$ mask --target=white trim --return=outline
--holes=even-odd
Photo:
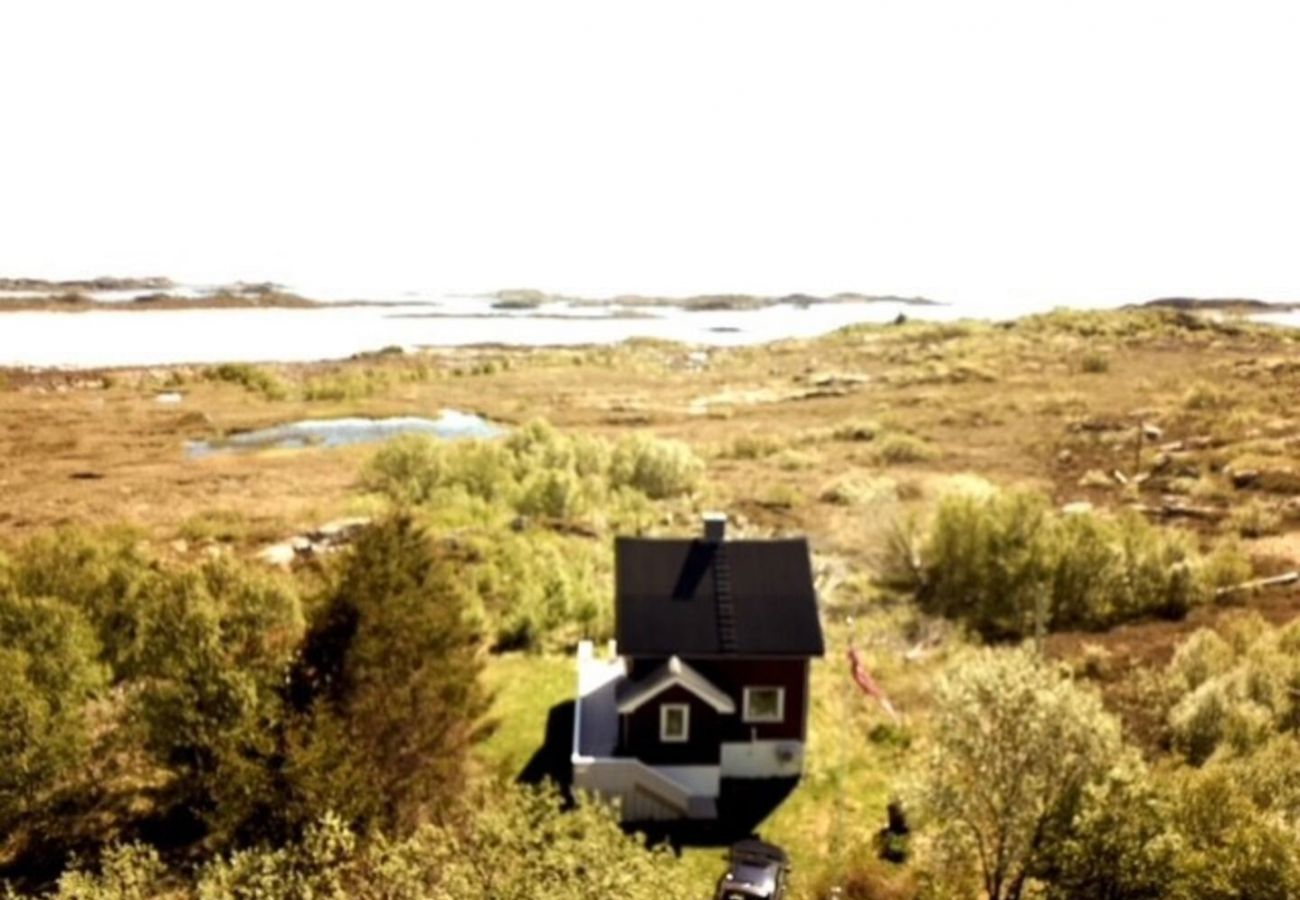
[[[665,703],[660,705],[660,729],[659,733],[660,741],[664,743],[687,743],[690,738],[690,705],[685,703]],[[683,728],[681,735],[669,735],[667,728],[668,716],[671,711],[680,711],[682,715],[682,722]]]
[[[782,723],[785,719],[785,688],[781,686],[769,685],[759,685],[755,686],[746,686],[743,690],[743,723]],[[777,709],[776,714],[756,715],[751,711],[751,699],[754,691],[777,691]]]
[[[803,742],[786,740],[758,740],[743,742],[723,742],[720,746],[720,765],[722,778],[766,778],[799,776],[803,768],[804,756]]]
[[[656,764],[654,767],[656,771],[687,788],[693,796],[718,798],[720,792],[720,765],[691,765],[673,766]]]
[[[675,655],[638,684],[630,685],[618,702],[618,713],[630,713],[671,687],[679,685],[722,714],[735,714],[735,704],[729,696],[710,682],[696,670]]]

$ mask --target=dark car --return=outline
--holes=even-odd
[[[787,854],[778,847],[756,839],[750,839],[735,843],[729,852],[727,870],[718,883],[715,900],[782,900],[785,896],[790,865]]]

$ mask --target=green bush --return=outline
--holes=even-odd
[[[612,447],[606,441],[580,435],[565,435],[543,422],[534,422],[515,431],[503,441],[441,441],[425,436],[404,436],[387,443],[372,459],[361,476],[364,486],[401,504],[435,506],[458,493],[526,514],[569,518],[589,513],[613,499],[620,489],[632,490],[650,499],[665,499],[688,493],[695,488],[703,471],[703,462],[684,444],[643,435],[630,436]]]
[[[1282,900],[1300,896],[1300,792],[1296,785],[1295,772],[1300,770],[1300,757],[1293,737],[1276,741],[1249,758],[1174,773],[1167,784],[1171,825],[1177,841],[1170,841],[1177,851],[1167,889],[1173,897],[1219,897]]]
[[[114,680],[126,679],[135,675],[157,596],[164,589],[163,576],[140,545],[135,534],[125,530],[88,531],[80,529],[61,529],[36,535],[16,550],[9,575],[15,593],[30,597],[56,597],[79,609],[97,633],[104,659]]]
[[[1107,519],[1090,513],[1065,515],[1054,511],[1042,496],[1022,490],[984,495],[956,494],[943,498],[919,552],[920,569],[897,562],[886,567],[892,572],[916,571],[919,600],[928,611],[968,622],[987,637],[1015,637],[1033,633],[1040,623],[1046,628],[1099,628],[1144,615],[1179,616],[1209,598],[1227,560],[1220,558],[1212,569],[1195,550],[1190,534],[1154,527],[1134,513]]]
[[[1101,374],[1109,371],[1110,365],[1110,361],[1108,357],[1101,353],[1097,352],[1090,352],[1083,355],[1080,364],[1081,371],[1088,374]]]
[[[870,420],[851,420],[837,424],[832,433],[832,438],[839,441],[862,442],[867,442],[872,440],[882,433],[882,428],[878,423]]]
[[[103,856],[98,874],[81,868],[60,878],[53,900],[325,900],[532,900],[539,897],[617,897],[623,900],[652,900],[693,895],[689,868],[667,849],[647,850],[637,836],[624,834],[610,809],[582,799],[572,810],[564,810],[555,792],[524,788],[503,788],[486,793],[460,821],[424,826],[405,838],[358,834],[337,816],[326,814],[307,829],[300,839],[280,846],[248,849],[206,862],[192,872],[166,869],[153,849],[138,844],[115,848]]]
[[[1183,404],[1186,409],[1194,411],[1213,411],[1226,409],[1232,403],[1232,397],[1225,389],[1218,385],[1207,382],[1197,382],[1187,389],[1183,397]]]
[[[495,650],[571,649],[581,638],[604,640],[612,636],[611,606],[608,600],[608,585],[612,576],[608,547],[588,540],[541,531],[484,536],[471,542],[474,561],[463,569],[465,581],[492,630],[492,643]]]
[[[1300,895],[1300,783],[1294,776],[1300,769],[1300,747],[1292,737],[1275,738],[1251,756],[1213,762],[1201,769],[1160,767],[1147,772],[1135,764],[1118,767],[1106,781],[1086,794],[1082,808],[1049,868],[1046,896],[1058,900],[1086,897],[1131,898],[1275,898],[1279,900]]]
[[[616,445],[611,458],[609,474],[610,482],[614,487],[625,486],[641,492],[651,499],[663,499],[690,493],[697,485],[703,472],[703,463],[686,444],[678,441],[657,439],[642,433],[626,437]]]
[[[277,778],[284,675],[302,639],[305,625],[296,593],[269,575],[252,572],[230,561],[214,560],[200,568],[168,571],[147,623],[129,703],[132,724],[139,733],[141,746],[170,780],[156,800],[164,807],[202,824],[214,840],[224,841],[239,833],[258,829],[278,811]]]
[[[86,704],[106,686],[105,670],[98,661],[98,647],[92,627],[75,607],[56,599],[20,597],[0,586],[0,706],[0,833],[7,831],[36,810],[72,778],[86,761],[92,745]]]
[[[1225,627],[1225,637],[1203,629],[1194,634],[1179,650],[1164,674],[1173,699],[1168,718],[1172,746],[1193,764],[1200,765],[1215,755],[1246,756],[1278,734],[1300,731],[1300,624],[1275,629],[1255,615],[1238,617]]]
[[[752,460],[762,459],[779,452],[788,447],[788,442],[773,435],[763,434],[744,434],[736,437],[723,449],[720,455],[724,458]]]
[[[1234,509],[1225,524],[1226,528],[1246,538],[1256,538],[1279,533],[1281,529],[1282,519],[1276,507],[1258,499],[1252,498]]]
[[[927,442],[914,436],[901,433],[889,433],[874,442],[872,455],[876,462],[883,465],[896,465],[923,462],[933,459],[936,455],[935,449]]]
[[[277,376],[265,369],[254,365],[241,363],[227,363],[205,369],[203,377],[209,381],[234,384],[261,395],[266,399],[275,401],[287,399],[289,393],[288,386]]]

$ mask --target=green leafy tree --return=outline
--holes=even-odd
[[[144,644],[162,573],[139,547],[136,534],[124,528],[94,532],[72,528],[38,534],[19,548],[13,560],[9,577],[16,592],[31,597],[55,597],[79,609],[97,632],[104,659],[115,681],[133,677],[137,672],[138,658]]]
[[[12,826],[76,774],[87,757],[91,744],[86,704],[105,686],[105,673],[97,658],[99,649],[92,629],[75,607],[55,599],[24,597],[0,587],[0,833]]]
[[[79,868],[61,878],[53,900],[348,900],[532,900],[536,898],[619,898],[623,900],[650,900],[692,896],[697,892],[685,865],[665,849],[647,850],[638,837],[624,834],[610,808],[585,801],[566,812],[554,791],[510,787],[479,794],[465,817],[450,825],[426,824],[400,840],[374,835],[363,838],[337,815],[324,815],[307,827],[301,839],[278,846],[247,849],[206,862],[191,876],[166,869],[151,848],[137,845],[115,848],[104,855],[98,873]]]
[[[459,789],[466,757],[488,703],[478,677],[482,666],[480,637],[467,614],[466,595],[455,567],[408,516],[397,516],[366,529],[344,561],[313,619],[291,679],[289,695],[297,714],[289,729],[289,772],[302,818],[332,809],[349,821],[406,829],[426,818]]]
[[[1022,896],[1030,879],[1046,871],[1088,788],[1100,782],[1118,758],[1121,746],[1117,722],[1103,710],[1099,698],[1072,683],[1063,672],[1024,650],[984,650],[961,657],[945,672],[937,687],[933,741],[920,798],[923,815],[931,824],[936,865],[949,887],[975,872],[988,900],[1014,900]]]
[[[201,823],[220,840],[257,825],[275,806],[284,674],[303,635],[304,625],[296,593],[269,576],[252,573],[234,563],[217,560],[199,569],[169,573],[157,595],[146,639],[139,655],[140,676],[131,707],[145,747],[172,775],[164,800],[171,809]]]

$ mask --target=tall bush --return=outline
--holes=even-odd
[[[1047,628],[1101,628],[1144,615],[1178,616],[1212,596],[1215,574],[1225,567],[1217,556],[1212,567],[1198,554],[1189,534],[1152,526],[1134,513],[1111,518],[1088,513],[1064,514],[1054,511],[1042,496],[1023,490],[984,495],[954,494],[943,498],[920,548],[919,561],[901,560],[886,568],[893,573],[912,571],[921,604],[931,612],[967,621],[988,637],[1016,637],[1033,633],[1040,623]]]
[[[1019,899],[1030,879],[1047,871],[1089,788],[1099,784],[1120,758],[1121,744],[1118,723],[1104,710],[1098,697],[1070,682],[1064,671],[1023,650],[985,649],[957,658],[936,685],[933,737],[919,800],[933,840],[932,866],[958,895],[972,875],[988,900]]]
[[[408,516],[397,516],[367,528],[341,564],[312,621],[290,680],[289,697],[295,713],[288,730],[288,776],[294,794],[291,815],[302,821],[324,810],[336,810],[350,823],[406,829],[432,815],[461,788],[468,751],[487,705],[480,681],[480,639],[467,613],[466,594],[453,561],[441,556],[429,538]]]

